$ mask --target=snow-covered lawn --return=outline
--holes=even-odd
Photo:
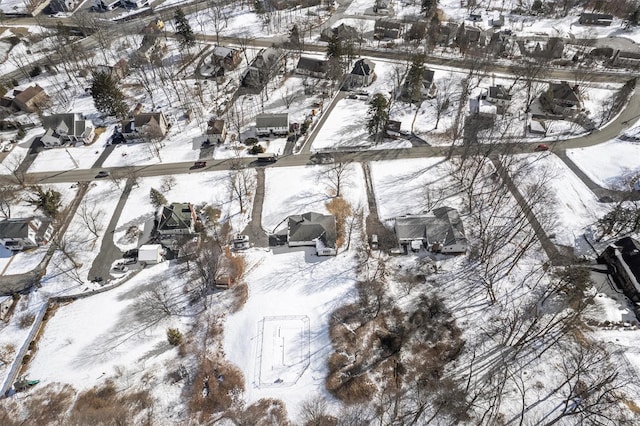
[[[431,192],[432,201],[441,199],[439,206],[446,205],[457,209],[461,199],[455,196],[456,191],[454,183],[450,177],[451,165],[443,158],[425,158],[423,159],[410,159],[391,161],[377,161],[370,164],[379,217],[382,222],[406,214],[419,214],[429,210],[429,205],[427,191]]]
[[[120,181],[119,188],[111,181],[100,181],[92,183],[65,233],[62,243],[69,256],[65,255],[62,250],[57,250],[48,265],[45,277],[41,281],[43,286],[40,292],[51,295],[58,295],[64,293],[76,293],[88,289],[88,274],[93,262],[100,250],[105,230],[114,212],[123,189],[124,181]],[[98,236],[92,234],[88,221],[96,231]]]
[[[638,159],[640,156],[640,143],[617,140],[607,142],[592,147],[567,150],[567,154],[572,161],[591,179],[599,185],[607,188],[621,190],[628,190],[632,189],[632,183],[637,179],[640,172],[640,163]]]
[[[277,398],[283,401],[294,419],[299,410],[301,402],[317,395],[322,395],[330,399],[323,383],[327,373],[327,359],[332,350],[328,330],[328,320],[333,311],[349,301],[355,279],[355,260],[351,253],[342,253],[335,257],[316,257],[312,247],[301,250],[278,254],[253,251],[247,256],[251,272],[246,278],[249,288],[249,297],[243,309],[226,319],[224,349],[228,359],[244,372],[246,386],[245,399],[249,404],[261,398]]]
[[[332,166],[307,166],[305,167],[279,168],[267,168],[265,179],[265,197],[263,205],[262,220],[263,228],[268,232],[273,232],[289,215],[302,214],[308,212],[328,213],[325,205],[330,199],[331,190],[328,179],[321,174]],[[367,204],[363,173],[359,164],[350,164],[349,172],[345,174],[341,189],[342,195],[350,204],[353,211],[362,208],[366,209]]]

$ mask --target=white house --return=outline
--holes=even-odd
[[[163,258],[163,254],[162,247],[160,244],[141,245],[138,250],[138,261],[142,264],[156,264],[162,262]]]
[[[33,217],[32,218],[14,219],[7,219],[0,222],[0,243],[6,248],[13,251],[19,251],[47,244],[53,233],[53,228],[50,222]]]
[[[256,117],[256,134],[259,136],[266,136],[279,135],[286,136],[289,131],[289,121],[287,113],[282,113],[280,114],[261,114]]]
[[[336,245],[336,241],[337,235],[334,215],[325,215],[313,212],[309,212],[304,214],[290,216],[288,219],[287,240],[289,247],[306,246],[312,246],[316,248],[316,254],[319,256],[329,256],[337,254]]]
[[[43,117],[43,126],[45,129],[45,134],[41,137],[41,141],[45,147],[50,148],[64,145],[68,143],[77,143],[88,144],[92,142],[95,135],[95,128],[92,122],[83,118],[80,113],[66,113],[62,114],[57,114]]]

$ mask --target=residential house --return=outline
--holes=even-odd
[[[0,221],[0,244],[7,249],[14,251],[19,251],[36,247],[47,244],[51,239],[53,232],[53,228],[50,221],[34,217],[29,218],[25,218],[7,219]]]
[[[107,74],[116,79],[121,79],[127,76],[128,72],[128,63],[126,59],[121,59],[112,66],[106,65],[99,65],[94,68],[95,73],[99,73]]]
[[[83,1],[81,0],[50,0],[49,7],[52,12],[70,12],[76,9]]]
[[[486,101],[496,106],[498,114],[504,114],[507,110],[511,102],[512,96],[504,86],[500,85],[491,86],[486,93]]]
[[[98,0],[97,5],[102,9],[106,11],[110,11],[116,8],[122,4],[121,0]]]
[[[349,75],[345,83],[348,88],[369,86],[376,79],[375,68],[375,63],[374,63],[368,59],[360,59],[355,62],[353,69]]]
[[[133,119],[128,120],[123,123],[122,130],[123,136],[127,139],[136,139],[146,135],[150,137],[161,139],[165,137],[170,126],[164,113],[162,111],[158,112],[140,112],[135,115]]]
[[[273,79],[280,71],[284,66],[284,53],[281,49],[273,48],[261,49],[248,67],[242,72],[240,83],[243,88],[255,91],[261,91],[267,83]]]
[[[505,19],[504,15],[500,14],[498,14],[489,19],[489,25],[494,28],[501,28],[505,23]]]
[[[625,237],[608,246],[602,254],[598,257],[598,262],[607,264],[609,268],[609,273],[616,284],[630,300],[637,304],[640,303],[640,242],[630,237]]]
[[[498,106],[486,100],[486,95],[480,95],[480,96],[469,99],[469,113],[483,118],[494,118],[498,113]],[[465,130],[470,130],[470,126],[467,126]]]
[[[544,122],[545,121],[540,120],[530,119],[528,126],[529,130],[530,133],[536,135],[546,135],[546,126]]]
[[[436,92],[436,87],[434,81],[434,71],[428,69],[424,69],[419,88],[419,91],[413,91],[411,87],[409,87],[410,83],[406,78],[402,88],[401,97],[405,99],[408,99],[413,102],[419,102],[426,98],[432,98]]]
[[[327,42],[331,40],[335,36],[339,41],[343,42],[350,41],[355,42],[361,40],[362,36],[359,31],[355,28],[344,24],[340,24],[340,25],[334,28],[327,28],[321,32],[320,40]]]
[[[46,148],[61,146],[70,143],[75,144],[77,143],[88,144],[92,142],[95,135],[95,128],[90,120],[85,119],[78,113],[66,113],[62,114],[57,114],[43,117],[43,126],[45,130],[45,134],[41,137],[41,141]]]
[[[625,52],[617,50],[613,56],[611,63],[615,66],[620,66],[631,67],[636,68],[640,66],[640,53],[630,52]]]
[[[213,50],[211,57],[212,64],[222,66],[225,70],[229,71],[235,69],[241,63],[242,59],[241,50],[222,46],[216,46]]]
[[[551,113],[568,117],[574,116],[580,111],[581,107],[578,86],[571,86],[566,82],[559,83],[550,83],[548,88],[540,97],[540,101],[543,108]]]
[[[456,209],[448,207],[441,207],[433,210],[432,215],[408,215],[396,218],[394,228],[399,245],[406,250],[410,248],[415,251],[419,250],[423,247],[434,252],[440,252],[449,254],[464,253],[467,249],[467,240],[464,233],[463,224]]]
[[[590,13],[581,13],[579,20],[579,23],[583,25],[609,26],[612,24],[613,19],[613,15],[608,14]]]
[[[12,305],[13,305],[13,298],[14,297],[6,295],[8,296],[0,296],[0,320],[5,321],[8,319],[8,315]]]
[[[458,30],[458,24],[454,22],[449,22],[440,26],[436,41],[439,46],[446,46],[450,45],[453,40],[454,40]]]
[[[390,19],[384,19],[376,19],[374,27],[374,38],[378,40],[387,39],[397,39],[401,37],[404,30],[404,25],[401,21]]]
[[[151,0],[121,0],[123,1],[123,5],[124,7],[133,8],[140,8],[145,7],[150,5]]]
[[[549,60],[556,59],[560,59],[563,57],[564,49],[565,45],[562,39],[557,37],[552,37],[544,44],[537,43],[531,55],[532,56],[538,58]]]
[[[373,9],[372,8],[373,13],[381,15],[390,15],[394,13],[389,0],[375,0],[374,4]]]
[[[32,113],[37,111],[49,101],[49,98],[45,91],[38,84],[30,86],[25,89],[14,89],[12,96],[7,95],[3,98],[4,102],[4,105],[9,105],[21,111],[28,113]]]
[[[182,243],[197,236],[195,225],[197,221],[197,217],[193,206],[189,203],[172,203],[161,208],[157,217],[157,225],[156,230],[160,237],[161,245],[171,248],[175,250]]]
[[[215,143],[219,144],[225,142],[227,133],[226,124],[224,120],[213,118],[209,120],[206,134],[209,136],[209,140]]]
[[[313,212],[309,212],[301,215],[293,215],[288,218],[287,239],[289,247],[306,246],[311,246],[316,247],[316,254],[319,256],[328,256],[337,254],[336,245],[337,233],[335,219],[334,215],[325,215]]]
[[[328,68],[328,60],[324,59],[301,56],[299,60],[296,67],[296,73],[313,77],[318,78],[325,78]]]
[[[284,136],[288,135],[289,129],[289,119],[287,113],[282,113],[278,114],[259,114],[256,118],[256,134],[259,136],[270,136],[277,135]]]

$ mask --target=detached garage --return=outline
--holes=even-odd
[[[142,264],[156,264],[162,262],[163,258],[163,254],[162,245],[158,244],[141,245],[138,252],[138,261]]]

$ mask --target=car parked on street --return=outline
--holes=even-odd
[[[549,150],[549,146],[546,144],[538,144],[535,149],[535,151],[547,151]]]
[[[97,178],[105,178],[111,175],[110,174],[108,171],[101,171],[94,177]]]

